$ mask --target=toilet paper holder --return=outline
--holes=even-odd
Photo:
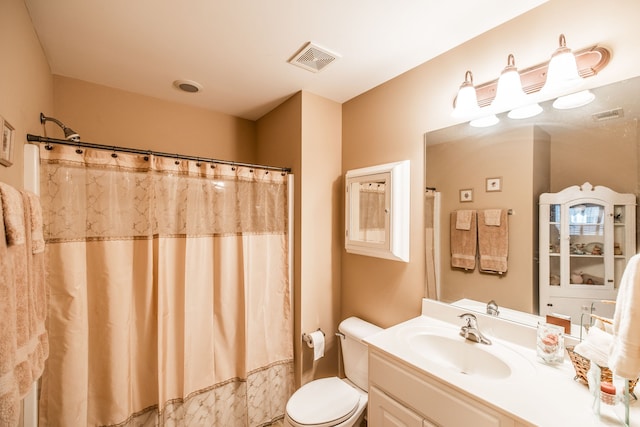
[[[312,345],[312,339],[310,335],[306,333],[303,333],[302,336],[302,340],[310,346]],[[321,329],[322,328],[319,328],[316,330],[322,332],[323,336],[327,336],[326,335]]]

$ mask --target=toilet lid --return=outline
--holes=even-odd
[[[312,425],[337,424],[349,418],[357,409],[360,395],[355,388],[336,377],[331,377],[312,381],[304,385],[292,395],[286,406],[286,411],[290,418],[299,424]]]

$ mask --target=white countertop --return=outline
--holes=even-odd
[[[538,361],[535,350],[535,328],[517,324],[477,313],[479,328],[494,343],[485,350],[489,352],[513,352],[517,354],[502,359],[511,365],[513,373],[509,378],[495,379],[463,374],[457,370],[435,362],[413,350],[403,337],[407,331],[416,328],[441,328],[445,331],[451,329],[455,338],[462,322],[457,316],[466,310],[433,301],[426,300],[423,304],[423,315],[394,326],[366,339],[369,345],[427,374],[445,382],[462,393],[467,394],[530,425],[554,427],[622,425],[615,416],[612,406],[601,404],[601,417],[592,412],[593,399],[586,386],[574,380],[575,372],[571,362],[567,357],[562,364],[550,366]],[[640,426],[640,404],[632,399],[630,413],[631,426]],[[620,412],[622,405],[618,404],[615,409]]]

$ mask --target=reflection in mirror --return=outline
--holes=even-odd
[[[352,228],[351,232],[356,234],[352,238],[360,241],[374,243],[383,243],[385,239],[385,234],[386,224],[388,217],[386,214],[386,198],[387,194],[386,189],[386,180],[373,181],[355,182],[350,189],[352,196],[358,200],[357,206],[359,211],[358,215],[359,217],[358,228]]]
[[[587,182],[608,187],[618,192],[638,194],[639,176],[638,172],[640,100],[640,76],[590,90],[596,96],[594,101],[582,107],[568,110],[555,110],[550,101],[542,103],[543,113],[531,119],[513,120],[501,114],[499,124],[490,128],[474,128],[465,123],[425,134],[425,186],[436,188],[441,197],[440,221],[441,227],[438,299],[449,303],[465,299],[477,301],[481,306],[493,299],[502,307],[534,315],[538,315],[538,200],[541,193],[557,191]],[[452,211],[463,209],[494,209],[511,209],[513,213],[509,218],[509,247],[508,272],[500,276],[450,268],[449,216]],[[488,191],[486,178],[501,177],[501,191]],[[460,189],[473,189],[473,202],[461,203],[459,197]]]

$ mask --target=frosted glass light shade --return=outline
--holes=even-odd
[[[566,42],[563,34],[560,37],[560,47],[554,52],[548,65],[547,72],[546,81],[540,92],[546,96],[556,96],[561,93],[569,91],[578,87],[583,83],[583,79],[579,74],[575,57],[572,51],[566,47]]]
[[[541,113],[543,109],[538,103],[529,104],[521,107],[516,108],[510,111],[507,115],[510,119],[523,119],[533,117]]]
[[[470,121],[470,126],[475,127],[483,128],[484,127],[489,127],[499,123],[499,118],[494,114],[487,116],[473,120]]]
[[[473,77],[470,71],[467,71],[465,75],[465,80],[460,87],[455,103],[455,107],[452,116],[456,118],[466,118],[471,117],[479,113],[480,109],[477,99],[477,95],[475,87],[473,85]]]
[[[498,81],[497,86],[496,95],[491,105],[497,112],[520,106],[526,102],[526,95],[523,91],[520,76],[516,69],[515,68],[503,71]]]
[[[557,109],[568,109],[577,108],[588,104],[595,99],[595,95],[591,91],[587,90],[582,91],[559,97],[553,102],[553,107]]]

